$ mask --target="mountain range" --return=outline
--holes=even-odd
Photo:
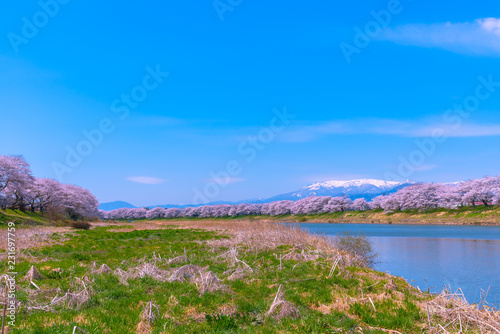
[[[292,192],[281,194],[265,199],[254,199],[235,202],[228,202],[220,201],[207,203],[203,205],[234,204],[249,203],[258,204],[284,200],[290,200],[294,201],[313,196],[342,196],[346,195],[352,199],[363,198],[370,200],[380,195],[392,193],[397,191],[405,187],[417,183],[409,180],[402,182],[388,181],[372,179],[358,179],[346,181],[332,181],[318,182],[304,187]],[[116,201],[101,204],[99,209],[106,211],[122,208],[136,208],[136,206],[123,201]],[[166,205],[157,205],[151,206],[151,208],[159,206],[165,208],[182,208],[202,205],[183,205],[165,204]]]

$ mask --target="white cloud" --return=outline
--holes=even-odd
[[[500,124],[476,124],[471,123],[462,125],[456,129],[453,128],[453,125],[449,124],[439,124],[424,126],[412,132],[410,136],[415,137],[423,137],[432,136],[433,131],[436,129],[442,129],[448,137],[479,137],[500,136]]]
[[[497,35],[498,36],[500,36],[500,19],[496,18],[487,18],[485,19],[480,19],[479,21],[481,25],[481,27],[487,31]]]
[[[127,177],[126,179],[132,182],[144,184],[160,184],[165,182],[166,180],[158,178],[153,177],[141,176],[135,176],[133,177]]]
[[[500,124],[477,124],[465,121],[460,125],[433,120],[402,121],[394,120],[382,120],[369,120],[372,125],[368,125],[364,130],[365,133],[388,135],[393,135],[407,137],[432,137],[436,130],[442,131],[447,137],[475,137],[496,136],[500,136]]]
[[[447,123],[436,118],[425,120],[409,120],[405,121],[388,119],[371,119],[349,120],[335,121],[319,123],[308,123],[292,127],[280,137],[282,141],[295,143],[298,142],[309,142],[321,137],[332,135],[352,135],[359,134],[388,135],[402,137],[432,137],[437,129],[448,137],[473,137],[500,136],[500,124],[480,124],[464,121],[459,127],[455,124]]]
[[[410,24],[397,26],[394,28],[387,28],[382,31],[378,38],[380,40],[384,40],[391,41],[398,44],[432,48],[441,48],[453,52],[477,55],[500,56],[500,18],[481,18],[472,22],[456,23],[451,22],[431,24]]]

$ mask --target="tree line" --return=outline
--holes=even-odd
[[[37,178],[33,176],[30,166],[22,156],[14,155],[8,156],[0,155],[0,208],[4,210],[7,209],[17,209],[23,211],[39,212],[48,214],[62,218],[69,218],[75,220],[96,218],[99,214],[98,209],[99,203],[93,194],[86,189],[70,184],[63,184],[56,180],[48,178]]]
[[[182,208],[166,208],[156,207],[152,209],[142,208],[129,209],[125,208],[108,211],[100,211],[101,218],[108,219],[145,219],[191,217],[201,218],[256,215],[268,215],[272,216],[283,215],[317,214],[350,211],[363,211],[375,209],[382,209],[386,211],[424,210],[428,209],[445,208],[450,209],[467,206],[500,204],[500,176],[471,180],[454,184],[432,183],[420,183],[408,186],[394,193],[379,196],[370,201],[363,198],[352,200],[346,196],[312,196],[296,201],[285,200],[262,204],[239,204],[235,205],[225,204]]]
[[[75,220],[99,217],[106,219],[144,219],[190,217],[200,218],[257,215],[287,215],[314,214],[381,209],[388,211],[420,210],[442,208],[452,209],[457,207],[500,204],[500,176],[490,176],[453,184],[431,183],[420,183],[408,186],[393,193],[376,197],[370,201],[363,198],[351,199],[346,196],[312,196],[296,201],[285,200],[262,204],[234,204],[208,205],[181,209],[156,207],[152,209],[143,208],[129,209],[125,208],[109,211],[98,211],[99,203],[93,194],[84,188],[69,184],[63,184],[56,180],[48,178],[37,178],[33,176],[30,166],[22,156],[13,155],[9,156],[0,155],[0,208],[46,213],[65,217]]]

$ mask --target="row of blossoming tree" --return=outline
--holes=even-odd
[[[421,183],[409,186],[391,194],[379,196],[369,202],[363,198],[352,200],[347,197],[312,196],[296,201],[285,200],[262,204],[245,204],[231,205],[225,204],[183,208],[185,209],[156,207],[152,209],[141,208],[133,209],[124,208],[111,211],[101,211],[101,217],[105,219],[144,219],[190,217],[197,217],[201,218],[254,215],[269,215],[273,216],[290,214],[294,215],[305,214],[315,214],[339,212],[354,210],[361,211],[376,209],[382,209],[387,211],[402,210],[421,210],[443,208],[449,209],[466,206],[500,204],[500,177],[486,177],[481,179],[466,181],[455,184],[427,183]]]
[[[63,215],[75,220],[80,219],[97,217],[99,213],[98,210],[99,203],[93,194],[89,191],[83,188],[69,184],[63,184],[55,180],[47,178],[37,178],[33,176],[30,166],[22,156],[6,156],[0,155],[0,209],[18,209],[24,211],[28,210],[46,213]]]

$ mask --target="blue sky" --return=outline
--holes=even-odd
[[[0,14],[0,101],[2,136],[0,154],[23,154],[30,163],[36,176],[56,178],[88,188],[102,201],[125,200],[137,205],[194,202],[196,193],[211,201],[266,197],[296,189],[314,181],[369,178],[448,182],[498,174],[500,143],[500,70],[500,20],[494,17],[498,6],[490,1],[459,2],[433,1],[359,1],[354,3],[238,1],[172,2],[144,1],[140,3],[64,0],[7,2]],[[86,153],[67,164],[68,149]],[[94,144],[83,133],[94,133]]]

